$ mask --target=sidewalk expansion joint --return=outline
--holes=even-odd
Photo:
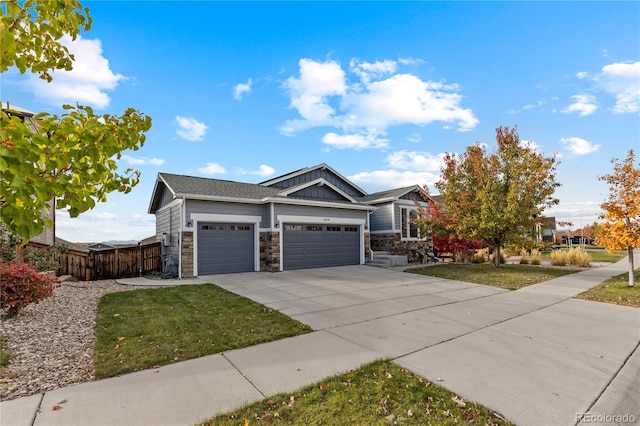
[[[248,382],[259,392],[263,399],[267,397],[255,384],[239,369],[237,365],[236,365],[228,358],[224,352],[221,353],[221,354],[223,358],[228,361],[238,373]]]
[[[584,412],[584,413],[588,413],[592,410],[595,405],[617,377],[628,362],[635,352],[640,350],[640,340],[636,345],[633,350],[631,350],[629,354],[621,364],[617,371],[615,373],[610,379],[599,394],[598,394],[594,400]],[[579,418],[574,425],[575,426],[582,422]]]
[[[569,299],[564,299],[559,301],[558,301],[521,314],[492,323],[479,328],[459,335],[442,341],[410,352],[394,358],[392,359],[395,360],[419,352],[423,350],[443,344],[457,339],[474,333],[512,320],[518,318],[525,316],[564,302]],[[483,296],[486,297],[490,297],[495,295]]]
[[[40,399],[32,417],[30,424],[30,426],[34,426],[35,422],[37,417],[40,412],[42,403],[45,395],[45,393],[42,393],[40,397]]]

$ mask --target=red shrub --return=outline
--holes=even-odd
[[[56,280],[52,278],[38,273],[27,264],[7,263],[0,262],[0,307],[7,317],[13,317],[19,312],[21,308],[31,303],[36,303],[49,297],[53,296]]]

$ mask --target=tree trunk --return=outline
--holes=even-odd
[[[496,245],[494,251],[494,266],[497,268],[501,267],[500,266],[500,245]]]
[[[635,285],[634,264],[634,252],[633,247],[628,246],[628,254],[629,276],[629,287],[634,287]]]

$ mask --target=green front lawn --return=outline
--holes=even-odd
[[[201,425],[346,425],[350,424],[365,425],[454,425],[466,424],[489,425],[510,425],[502,417],[481,405],[468,401],[464,401],[452,392],[419,377],[391,362],[379,361],[342,375],[332,377],[294,392],[276,395],[232,412],[220,415],[206,421]]]
[[[629,274],[625,273],[611,278],[585,292],[581,293],[574,297],[586,300],[629,306],[640,308],[640,269],[636,269],[634,272],[636,287],[629,287],[628,282]]]
[[[99,302],[96,326],[96,340],[94,360],[96,378],[103,378],[238,348],[306,333],[312,331],[309,327],[265,306],[210,284],[201,285],[169,287],[156,289],[145,289],[107,294]]]
[[[550,280],[565,275],[577,272],[576,270],[524,265],[503,264],[497,269],[491,264],[448,264],[431,266],[423,268],[410,270],[408,272],[454,280],[497,287],[510,290],[515,290],[530,285]]]

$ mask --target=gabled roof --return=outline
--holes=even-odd
[[[264,186],[260,184],[243,183],[233,181],[162,173],[158,173],[148,212],[154,214],[160,207],[163,187],[169,191],[174,199],[178,198],[217,201],[261,204],[271,202],[305,205],[328,205],[341,208],[366,209],[372,209],[371,207],[351,197],[346,196],[346,201],[330,200],[313,200],[287,197],[293,188],[283,188]],[[294,189],[299,190],[309,185],[303,185]]]
[[[354,189],[364,195],[368,193],[359,187],[342,175],[325,163],[322,163],[317,165],[300,169],[268,180],[260,183],[260,185],[267,186],[271,186],[278,183],[291,178],[307,173],[311,172],[318,169],[323,169],[328,170],[334,174]]]
[[[244,183],[226,180],[187,176],[164,173],[159,173],[158,178],[164,182],[175,197],[190,196],[223,197],[228,197],[259,200],[265,197],[274,196],[281,192],[282,188],[275,188],[267,187],[256,184]]]
[[[382,191],[364,196],[358,199],[362,202],[371,204],[375,204],[399,200],[403,196],[412,192],[417,191],[426,197],[426,194],[422,188],[418,185],[410,186]]]

